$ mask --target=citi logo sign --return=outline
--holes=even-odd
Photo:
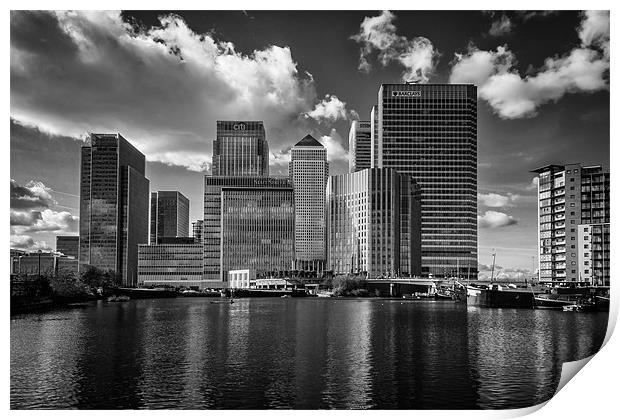
[[[235,123],[233,126],[233,130],[238,131],[242,130],[240,131],[246,130],[246,124],[242,123]]]

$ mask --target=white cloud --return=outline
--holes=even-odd
[[[50,193],[51,189],[45,186],[42,182],[30,180],[25,186],[19,186],[15,180],[11,179],[10,184],[10,204],[11,208],[20,209],[39,209],[48,207],[55,202]]]
[[[341,119],[343,120],[359,118],[356,111],[348,111],[346,108],[346,103],[340,100],[337,96],[328,94],[320,102],[316,104],[313,110],[305,114],[307,117],[312,118],[319,122],[325,121],[334,122]]]
[[[493,21],[490,29],[489,34],[493,36],[498,37],[510,34],[513,28],[513,24],[506,14],[502,14],[499,19]]]
[[[25,235],[10,235],[10,247],[16,249],[28,250],[31,251],[40,249],[43,250],[51,250],[51,246],[50,248],[45,241],[35,241],[31,236]]]
[[[396,35],[396,26],[392,23],[396,16],[389,11],[383,11],[379,16],[365,17],[360,26],[360,31],[350,38],[363,45],[360,50],[360,60],[358,68],[368,73],[372,67],[368,59],[374,52],[378,52],[378,59],[383,66],[387,66],[390,62],[396,62],[405,68],[402,77],[403,81],[427,82],[435,66],[435,62],[438,54],[430,40],[424,37],[417,37],[410,39],[403,36]]]
[[[522,77],[514,67],[514,55],[505,47],[499,47],[494,51],[481,51],[470,45],[468,54],[457,54],[450,76],[450,83],[475,83],[478,87],[478,96],[487,101],[500,117],[510,119],[534,116],[541,105],[557,101],[566,94],[580,92],[590,93],[609,88],[607,77],[609,66],[609,21],[608,12],[586,12],[578,30],[582,44],[564,56],[547,58],[537,73]]]
[[[478,226],[482,228],[498,228],[513,225],[519,222],[513,217],[506,214],[502,212],[492,211],[486,211],[483,216],[477,215],[478,222]]]
[[[343,147],[343,143],[344,143],[342,138],[335,129],[332,129],[329,135],[322,135],[320,141],[327,150],[327,157],[329,161],[348,161],[348,151]]]
[[[486,83],[493,74],[506,72],[512,67],[515,61],[514,54],[507,49],[507,46],[498,46],[495,51],[485,51],[479,50],[470,45],[468,54],[464,54],[456,53],[450,76],[450,83],[472,83],[480,87]]]
[[[145,154],[147,159],[184,166],[199,171],[209,166],[216,119],[264,120],[271,151],[288,149],[291,138],[299,138],[317,123],[302,116],[313,111],[318,100],[312,75],[299,70],[289,47],[272,45],[249,53],[238,52],[232,43],[218,40],[210,33],[195,33],[179,16],[160,17],[160,25],[149,29],[134,27],[123,21],[118,12],[60,12],[28,11],[11,13],[11,116],[19,121],[33,125],[51,133],[78,137],[87,132],[120,132]]]
[[[478,193],[478,201],[484,205],[488,207],[501,207],[512,206],[516,200],[520,199],[520,195],[509,193],[507,195],[503,195],[495,193],[485,193],[487,194]]]
[[[79,218],[66,211],[62,211],[58,212],[50,209],[46,209],[42,211],[37,211],[23,212],[11,210],[11,228],[13,233],[20,234],[34,232],[76,233],[78,229],[78,224]]]

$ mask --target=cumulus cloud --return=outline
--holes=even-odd
[[[47,232],[70,233],[77,233],[79,218],[66,211],[57,212],[51,209],[47,209],[41,212],[24,213],[11,211],[11,221],[13,226],[16,226],[15,231],[20,233],[33,232]],[[14,218],[21,223],[13,225]],[[29,222],[27,224],[23,222]]]
[[[51,250],[51,246],[50,248],[45,241],[35,241],[31,236],[25,235],[10,235],[10,247],[15,249],[28,250],[39,250],[37,249],[46,250]]]
[[[527,269],[514,267],[503,267],[495,264],[494,271],[492,265],[478,264],[478,271],[479,269],[478,279],[483,280],[490,280],[493,271],[493,279],[500,280],[505,282],[512,281],[517,281],[522,282],[524,279],[529,278],[533,275],[532,271]]]
[[[457,54],[451,70],[450,83],[476,83],[479,96],[486,101],[501,118],[510,119],[534,116],[541,105],[557,101],[566,94],[580,92],[591,93],[608,88],[609,54],[609,12],[584,12],[578,32],[582,44],[563,56],[547,58],[541,68],[534,74],[522,77],[514,67],[516,61],[513,53],[505,46],[489,51],[481,51],[471,45],[467,54]]]
[[[35,181],[30,181],[24,186],[20,186],[15,180],[11,179],[11,198],[10,219],[11,233],[20,236],[26,236],[25,233],[47,232],[70,233],[77,232],[79,219],[66,211],[58,211],[48,208],[56,203],[51,194],[51,189],[41,182]]]
[[[15,180],[11,179],[10,184],[10,204],[11,208],[20,209],[48,208],[54,201],[50,193],[51,189],[45,186],[42,182],[30,181],[24,186],[19,186]]]
[[[389,11],[383,11],[379,16],[365,17],[360,26],[360,31],[350,38],[363,45],[360,49],[359,71],[369,72],[372,67],[369,60],[371,55],[376,52],[378,60],[385,67],[392,62],[396,62],[405,68],[402,77],[403,81],[427,82],[435,66],[438,54],[430,40],[424,37],[417,37],[410,39],[396,34],[396,27],[393,23],[395,15]]]
[[[485,193],[487,194],[478,193],[477,197],[479,202],[488,207],[501,207],[512,206],[514,203],[520,196],[516,194],[508,193],[507,195],[503,195],[495,193]]]
[[[312,118],[319,122],[325,121],[334,122],[341,119],[343,120],[360,118],[356,111],[348,111],[346,108],[346,103],[340,100],[337,96],[328,94],[320,102],[316,104],[313,110],[305,114],[307,117]]]
[[[515,218],[502,212],[492,211],[486,211],[483,216],[477,215],[478,222],[478,226],[482,228],[498,228],[517,224],[518,222]]]
[[[509,18],[506,14],[502,14],[499,19],[493,21],[490,29],[488,33],[492,36],[498,37],[507,35],[511,33],[513,28],[513,24]]]
[[[291,138],[297,138],[312,128],[313,119],[299,117],[314,110],[318,100],[313,78],[306,72],[299,69],[289,47],[272,45],[247,53],[237,51],[234,44],[220,40],[210,33],[198,33],[189,28],[184,20],[174,15],[160,16],[158,25],[150,28],[138,27],[125,22],[118,12],[15,11],[11,13],[10,75],[11,79],[11,118],[37,126],[47,132],[79,137],[88,132],[120,132],[145,154],[149,160],[184,166],[197,171],[207,169],[211,158],[211,141],[215,135],[215,120],[243,119],[264,121],[271,150],[286,150]]]
[[[343,147],[344,142],[342,138],[335,129],[332,129],[329,135],[322,135],[320,141],[327,150],[327,156],[329,161],[348,161],[348,151]]]

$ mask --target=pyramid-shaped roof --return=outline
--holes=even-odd
[[[313,147],[323,147],[323,145],[312,136],[308,134],[294,146]]]

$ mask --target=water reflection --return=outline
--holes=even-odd
[[[372,299],[346,300],[314,299],[239,299],[233,304],[210,304],[208,299],[183,298],[109,303],[100,302],[86,308],[11,317],[11,408],[392,408],[513,408],[533,405],[552,397],[559,380],[561,363],[592,355],[600,346],[605,335],[607,315],[511,309],[470,308],[450,302],[409,302]]]

